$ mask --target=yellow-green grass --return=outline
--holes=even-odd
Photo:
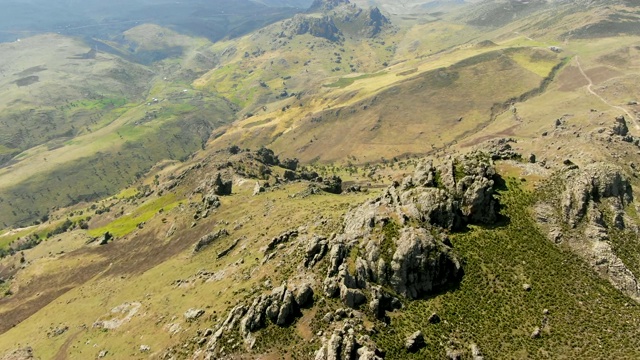
[[[351,77],[345,77],[341,78],[334,82],[323,86],[326,86],[324,87],[337,88],[344,88],[350,85],[359,80],[371,78],[384,75],[386,73],[384,72],[379,72],[377,73],[369,74],[365,74],[357,76]]]
[[[540,50],[539,53],[535,53],[518,51],[511,54],[511,58],[524,68],[536,74],[541,77],[546,77],[558,63],[558,60],[556,56],[549,56],[545,54],[544,50]]]
[[[95,237],[108,232],[117,237],[121,237],[130,233],[136,229],[138,225],[149,220],[155,216],[160,212],[169,211],[179,205],[181,201],[176,200],[176,194],[168,194],[148,202],[131,212],[122,216],[105,226],[98,228],[89,230],[88,234]]]
[[[223,318],[228,309],[253,294],[252,288],[263,283],[268,277],[275,285],[294,272],[301,258],[288,258],[285,266],[279,265],[279,257],[261,267],[257,267],[265,255],[259,250],[273,237],[304,224],[312,224],[322,217],[335,225],[341,223],[340,217],[352,204],[361,202],[372,194],[335,195],[325,194],[306,197],[289,197],[305,190],[307,185],[303,183],[290,185],[269,191],[258,196],[252,196],[253,182],[249,181],[234,187],[234,195],[221,198],[223,206],[193,229],[196,233],[205,234],[224,226],[232,234],[216,242],[195,256],[191,256],[191,245],[185,252],[173,256],[165,262],[140,274],[130,275],[98,277],[69,291],[5,334],[0,339],[0,350],[13,348],[27,336],[38,357],[53,358],[67,340],[73,345],[63,350],[68,357],[92,357],[105,348],[112,356],[123,358],[137,357],[140,344],[150,345],[152,353],[156,353],[191,336],[197,329],[211,327],[214,321]],[[154,211],[147,227],[129,239],[118,240],[107,246],[119,246],[118,241],[133,241],[147,231],[164,234],[164,229],[176,224],[179,229],[169,241],[173,243],[185,242],[190,245],[195,243],[198,237],[187,230],[191,220],[189,215],[174,211],[158,214]],[[106,331],[90,327],[81,331],[81,325],[112,318],[111,309],[126,302],[141,301],[142,307],[137,315],[118,329]],[[175,287],[174,280],[191,278],[202,269],[213,272],[226,269],[226,275],[219,280],[208,282],[198,280],[191,286]],[[189,307],[206,309],[206,316],[192,324],[185,322],[182,315]],[[223,259],[216,259],[216,254],[236,239],[242,239],[238,247]],[[48,338],[45,331],[59,325],[68,325],[70,331],[58,337]],[[52,273],[65,270],[61,262],[58,268],[53,262],[41,268]],[[177,322],[184,330],[176,335],[169,334],[167,326]],[[221,225],[225,221],[237,221],[244,225],[237,228]],[[112,267],[117,268],[123,260],[112,258]],[[153,239],[144,246],[158,246],[161,242]],[[159,217],[168,217],[168,224],[161,225]],[[100,261],[97,257],[79,261]],[[314,233],[323,229],[310,228]],[[311,207],[317,211],[308,212]]]

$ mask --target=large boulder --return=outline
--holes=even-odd
[[[613,126],[613,134],[616,135],[624,137],[628,135],[629,132],[625,117],[623,116],[619,116],[615,118],[615,122]]]
[[[232,181],[230,180],[224,180],[221,175],[222,174],[218,173],[215,178],[213,191],[215,195],[223,196],[227,195],[231,195],[232,191]]]
[[[396,249],[391,264],[392,271],[389,277],[381,279],[383,284],[388,283],[398,293],[410,299],[416,299],[433,292],[437,288],[459,278],[461,274],[461,266],[459,260],[453,255],[448,247],[441,242],[434,239],[432,235],[423,229],[405,228],[396,243]]]
[[[340,177],[336,176],[332,176],[323,180],[321,185],[321,189],[326,192],[336,194],[341,194],[342,192],[342,180]]]
[[[416,332],[412,334],[406,339],[405,343],[405,347],[408,351],[413,353],[418,351],[422,348],[426,346],[424,336],[421,331],[416,331]]]

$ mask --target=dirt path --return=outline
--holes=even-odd
[[[593,88],[594,83],[593,82],[583,69],[579,61],[579,59],[576,55],[576,60],[577,66],[579,70],[584,77],[588,81],[589,85],[587,87],[588,92],[595,96],[607,105],[613,108],[623,111],[633,123],[636,129],[636,130],[640,130],[640,127],[637,122],[635,117],[626,109],[620,106],[617,106],[610,103],[605,99],[594,91]]]

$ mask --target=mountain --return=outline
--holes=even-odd
[[[638,358],[640,316],[638,191],[640,134],[638,5],[630,1],[327,1],[294,4],[296,13],[246,32],[214,39],[173,26],[147,23],[86,40],[54,34],[27,37],[3,46],[0,123],[13,136],[1,138],[7,163],[0,173],[0,217],[6,225],[0,236],[0,358],[329,359]]]

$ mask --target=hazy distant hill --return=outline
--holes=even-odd
[[[33,0],[29,1],[8,1],[1,6],[0,17],[0,41],[12,41],[19,38],[44,32],[56,32],[66,35],[98,37],[109,37],[142,23],[156,23],[160,25],[170,25],[178,30],[199,36],[203,36],[215,41],[228,35],[233,36],[241,35],[281,19],[289,17],[302,8],[306,8],[308,1],[270,0],[264,1],[236,0],[232,1],[220,0],[157,1],[141,0],[129,1],[117,0],[108,2],[93,0],[86,1],[68,0],[52,1]]]

